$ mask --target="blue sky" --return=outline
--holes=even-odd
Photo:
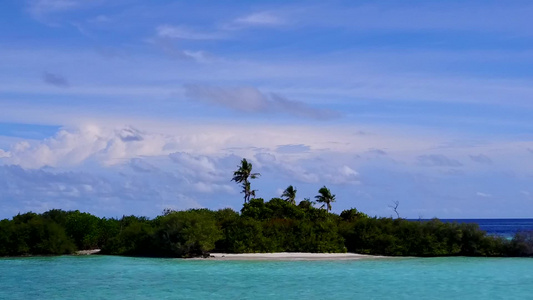
[[[0,14],[0,219],[28,210],[40,212],[53,208],[76,209],[110,217],[129,214],[155,216],[165,208],[183,209],[199,207],[240,209],[243,199],[238,186],[229,180],[242,157],[247,158],[262,176],[252,183],[260,198],[278,197],[289,184],[298,188],[298,199],[313,198],[324,184],[337,196],[334,212],[354,207],[371,215],[388,216],[395,214],[388,206],[398,200],[400,216],[410,218],[533,217],[533,109],[533,3],[527,1],[151,1],[6,0]]]

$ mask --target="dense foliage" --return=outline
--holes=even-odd
[[[76,211],[51,210],[41,214],[30,213],[20,214],[9,220],[0,220],[0,256],[37,255],[53,255],[73,253],[77,250],[101,248],[103,254],[168,257],[189,257],[206,255],[213,251],[233,253],[276,252],[353,252],[371,254],[401,256],[533,256],[533,233],[519,233],[511,240],[488,236],[474,224],[444,223],[436,219],[429,221],[412,221],[400,219],[370,217],[354,209],[344,211],[339,215],[314,207],[311,201],[305,200],[296,205],[291,200],[276,198],[267,201],[251,198],[243,207],[240,213],[230,209],[214,211],[203,209],[180,211],[166,211],[160,216],[154,219],[132,216],[125,216],[119,219],[107,219]]]

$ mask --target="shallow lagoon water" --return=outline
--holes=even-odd
[[[223,261],[139,258],[104,256],[63,256],[59,257],[0,258],[0,299],[281,299],[481,299],[529,299],[533,294],[533,258],[470,258],[458,257],[436,258],[394,258],[348,261]]]

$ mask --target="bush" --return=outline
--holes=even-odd
[[[370,217],[354,208],[344,211],[339,215],[330,213],[324,209],[316,209],[309,200],[304,200],[297,206],[278,198],[274,198],[267,202],[262,199],[253,199],[244,205],[240,214],[230,209],[212,211],[205,209],[178,211],[166,210],[163,215],[151,220],[145,217],[124,216],[120,219],[107,219],[76,211],[51,210],[40,215],[31,212],[17,215],[11,220],[0,220],[0,256],[66,254],[79,249],[101,248],[104,254],[139,256],[178,257],[206,256],[212,250],[233,253],[275,252],[352,252],[368,254],[400,256],[533,256],[533,232],[518,233],[511,241],[486,235],[476,224],[444,223],[436,219],[425,221],[411,221],[400,219]]]
[[[533,256],[533,231],[523,231],[525,232],[516,233],[511,242],[509,246],[509,250],[508,251],[511,256],[529,256],[529,257]]]
[[[173,212],[159,218],[159,224],[156,234],[156,243],[159,247],[159,254],[163,256],[178,257],[190,257],[204,255],[215,248],[216,241],[222,238],[222,231],[218,228],[214,212],[205,209],[193,210]]]
[[[76,249],[72,240],[67,236],[63,227],[52,221],[34,213],[29,213],[15,216],[12,221],[4,220],[0,221],[0,256],[37,255],[56,255],[73,253]]]

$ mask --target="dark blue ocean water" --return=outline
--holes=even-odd
[[[479,225],[480,229],[486,231],[488,235],[500,236],[508,238],[512,237],[518,232],[529,231],[533,231],[533,219],[441,219],[441,221],[446,222],[469,223],[474,223]]]

